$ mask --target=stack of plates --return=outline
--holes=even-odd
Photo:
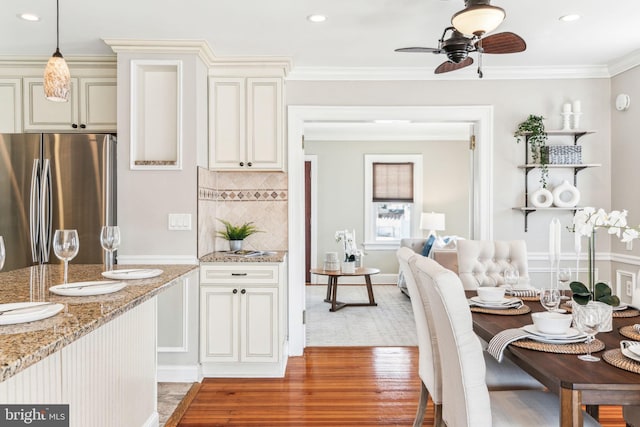
[[[498,302],[487,302],[481,299],[477,296],[473,296],[469,300],[470,305],[483,308],[494,309],[508,309],[519,308],[523,304],[521,299],[515,298],[504,298]]]
[[[587,336],[574,328],[570,328],[565,334],[552,334],[544,333],[538,330],[535,325],[524,325],[521,329],[532,335],[530,338],[536,341],[553,344],[564,344],[584,342],[587,338]]]
[[[620,344],[622,354],[626,357],[635,361],[640,362],[640,342],[629,341],[624,339]]]

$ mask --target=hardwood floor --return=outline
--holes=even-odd
[[[179,427],[208,426],[300,426],[412,426],[419,395],[419,379],[417,375],[417,347],[317,347],[306,349],[303,357],[289,358],[286,377],[270,379],[207,378],[179,423]],[[601,424],[606,427],[624,427],[620,407],[600,407]],[[433,422],[433,408],[430,401],[423,426],[431,426]]]

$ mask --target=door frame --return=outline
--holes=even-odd
[[[304,154],[304,162],[308,161],[311,166],[311,213],[310,232],[311,236],[310,249],[310,254],[311,258],[310,263],[310,268],[317,268],[317,245],[313,242],[317,242],[318,230],[318,224],[317,220],[318,216],[318,201],[317,197],[318,175],[318,156],[311,154]],[[310,283],[318,283],[319,278],[312,274]]]
[[[476,151],[474,157],[473,220],[472,239],[491,239],[493,235],[493,211],[492,207],[493,193],[493,105],[469,106],[340,106],[290,106],[288,108],[288,214],[289,218],[288,231],[289,238],[288,247],[288,316],[289,356],[299,356],[303,354],[306,336],[304,321],[305,300],[304,249],[305,241],[299,237],[304,235],[304,154],[303,139],[305,122],[318,121],[340,122],[345,121],[410,120],[418,122],[473,122],[476,141]]]

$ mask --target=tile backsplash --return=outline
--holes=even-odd
[[[280,172],[217,172],[202,168],[198,168],[198,256],[200,257],[214,251],[229,250],[228,242],[216,236],[217,231],[224,228],[217,218],[236,224],[251,222],[262,232],[252,235],[245,240],[245,249],[270,250],[287,250],[288,244],[288,201],[287,174]]]

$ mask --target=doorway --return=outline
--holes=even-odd
[[[321,106],[290,106],[288,110],[289,234],[289,270],[288,274],[289,294],[289,355],[302,355],[305,343],[304,309],[305,305],[304,240],[298,236],[304,236],[305,222],[304,199],[304,152],[301,144],[293,143],[303,139],[305,122],[321,122],[368,121],[399,118],[420,122],[474,122],[477,149],[474,157],[473,222],[471,238],[480,239],[490,239],[492,235],[492,174],[491,170],[493,111],[492,106],[430,107],[343,107]]]

